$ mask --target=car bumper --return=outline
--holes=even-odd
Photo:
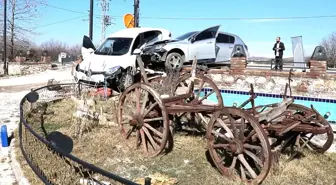
[[[105,79],[105,78],[103,74],[97,74],[91,75],[89,78],[85,73],[77,71],[76,71],[74,76],[76,81],[85,81],[97,83],[103,83]]]

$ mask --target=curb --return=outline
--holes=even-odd
[[[19,149],[20,148],[16,148],[15,143],[14,145],[16,139],[14,138],[11,142],[12,145],[10,151],[10,157],[11,161],[10,164],[16,180],[18,184],[19,185],[30,185],[29,181],[25,178],[20,165],[16,158],[15,150]]]

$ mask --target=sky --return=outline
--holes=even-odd
[[[276,37],[280,36],[286,47],[284,57],[292,56],[291,37],[298,36],[302,36],[305,55],[310,56],[315,46],[319,45],[322,39],[336,30],[336,14],[334,10],[336,4],[336,0],[324,0],[320,2],[309,0],[283,0],[279,1],[259,0],[242,0],[238,1],[226,0],[169,0],[165,1],[151,0],[140,0],[140,27],[158,27],[167,29],[172,32],[172,36],[176,37],[186,32],[197,30],[202,30],[208,27],[216,25],[222,25],[219,30],[239,35],[249,47],[250,56],[265,56],[272,57],[273,53],[272,48]],[[33,39],[37,44],[52,39],[59,40],[71,44],[81,43],[83,35],[88,35],[89,25],[88,18],[89,0],[48,0],[48,6],[44,6],[40,10],[42,14],[38,23],[37,30],[41,35],[35,36]],[[127,13],[133,13],[133,0],[111,0],[108,15],[113,17],[112,21],[114,24],[108,27],[106,36],[114,32],[125,28],[123,21],[123,16]],[[93,39],[94,43],[99,43],[101,36],[101,29],[100,22],[101,8],[98,6],[99,0],[95,0],[94,15]],[[320,16],[329,16],[334,15],[335,17],[302,19],[271,19],[274,18],[303,17]],[[217,20],[189,20],[184,18],[217,18]],[[228,18],[243,18],[245,19],[226,20]],[[180,18],[178,19],[159,19],[158,18],[168,18]],[[62,9],[73,10],[73,11],[60,10]]]

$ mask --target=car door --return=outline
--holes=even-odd
[[[87,58],[87,56],[94,52],[96,49],[90,38],[84,35],[83,38],[81,51],[82,57],[83,59]]]
[[[216,42],[217,42],[217,46],[220,48],[219,51],[218,56],[217,54],[216,62],[225,62],[230,60],[230,56],[232,52],[233,47],[233,43],[230,43],[230,36],[226,34],[222,33],[219,33]]]
[[[214,26],[206,29],[200,32],[193,37],[192,37],[190,41],[189,52],[189,60],[192,60],[195,55],[198,60],[215,60],[216,58],[216,40],[220,26],[218,25],[219,26]]]
[[[229,49],[229,55],[230,53],[229,58],[230,60],[231,56],[231,55],[234,48],[235,42],[235,37],[231,35],[229,35],[229,41],[228,45]]]

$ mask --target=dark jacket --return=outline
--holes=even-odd
[[[280,42],[279,47],[280,48],[279,51],[279,57],[281,57],[282,59],[283,55],[283,51],[285,50],[285,46],[284,43]],[[277,43],[275,43],[273,48],[274,52],[275,56],[276,54],[276,47]]]

